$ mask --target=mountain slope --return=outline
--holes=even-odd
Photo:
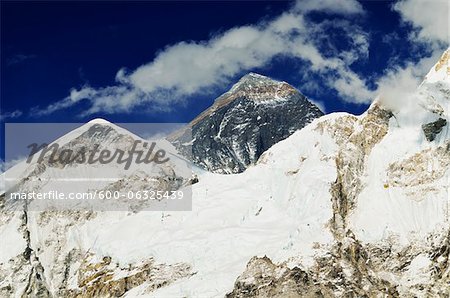
[[[194,163],[207,170],[218,173],[238,173],[243,171],[250,165],[255,163],[261,154],[274,144],[286,138],[297,130],[302,128],[314,119],[323,115],[321,111],[294,88],[285,82],[279,82],[254,73],[250,73],[243,77],[229,91],[218,98],[213,105],[197,117],[183,130],[172,136],[170,140],[183,154],[191,157]]]
[[[0,247],[0,297],[75,297],[81,293],[78,287],[71,287],[72,273],[76,272],[79,281],[75,281],[88,296],[102,295],[89,285],[88,280],[98,274],[101,266],[106,273],[113,269],[125,276],[120,281],[126,280],[139,284],[152,270],[162,270],[167,273],[166,281],[163,277],[159,282],[165,282],[190,274],[190,267],[184,264],[176,264],[165,266],[149,258],[132,267],[121,269],[116,267],[106,258],[93,269],[89,261],[96,262],[88,250],[82,251],[76,246],[69,248],[81,240],[69,232],[72,227],[76,229],[85,222],[99,218],[104,214],[110,214],[114,218],[120,218],[124,214],[148,210],[180,209],[187,210],[191,209],[190,200],[172,206],[173,202],[130,200],[126,196],[115,199],[107,199],[17,200],[10,197],[10,193],[17,192],[28,194],[33,192],[42,194],[50,192],[88,194],[106,192],[126,194],[135,191],[168,191],[186,189],[191,182],[192,171],[186,161],[171,154],[169,162],[161,164],[154,163],[146,164],[132,163],[128,169],[124,169],[124,164],[114,161],[106,163],[61,163],[59,159],[52,161],[52,152],[48,151],[44,156],[42,162],[38,162],[36,156],[30,164],[23,162],[8,170],[3,177],[7,182],[7,192],[0,197],[0,230],[1,238],[12,242],[8,245]],[[69,149],[78,152],[83,149],[99,151],[106,148],[112,152],[119,150],[126,152],[132,149],[136,141],[140,141],[135,149],[146,152],[143,146],[145,141],[132,133],[103,119],[95,119],[58,139],[49,145],[59,144],[56,156]]]
[[[297,297],[448,297],[450,293],[450,235],[448,187],[450,162],[450,135],[448,131],[450,92],[448,61],[444,59],[444,73],[435,80],[428,79],[443,69],[435,66],[428,77],[410,99],[411,105],[402,110],[389,110],[380,99],[373,103],[367,112],[359,116],[343,113],[326,114],[273,146],[261,156],[256,165],[237,175],[223,175],[205,172],[198,172],[198,182],[192,185],[193,211],[161,212],[54,212],[50,211],[11,213],[1,207],[0,237],[14,240],[14,244],[0,247],[0,296],[31,296],[38,291],[42,296],[87,297],[99,296],[150,297]],[[429,138],[427,125],[441,118],[446,123],[439,128],[432,128],[434,138]]]
[[[336,178],[331,184],[330,192],[333,210],[333,215],[328,225],[334,236],[334,242],[329,244],[328,253],[316,258],[312,267],[301,263],[289,266],[283,263],[277,264],[266,258],[252,258],[244,271],[236,281],[234,289],[227,297],[283,297],[284,293],[289,293],[290,297],[303,297],[308,295],[330,297],[388,296],[393,297],[448,297],[450,293],[450,221],[449,217],[450,203],[449,197],[450,135],[448,127],[450,99],[450,78],[449,49],[439,61],[430,71],[423,82],[409,99],[409,105],[399,110],[389,111],[378,102],[374,103],[366,113],[358,117],[350,115],[341,115],[331,118],[325,117],[316,122],[316,130],[321,134],[330,136],[339,149],[331,156],[323,156],[324,160],[331,158],[335,161]],[[316,144],[320,149],[324,144]],[[273,154],[271,149],[266,154]]]

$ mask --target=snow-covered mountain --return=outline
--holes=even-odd
[[[170,137],[170,141],[186,156],[192,158],[193,162],[206,170],[218,173],[238,173],[243,171],[250,165],[256,163],[260,155],[276,143],[286,138],[299,129],[303,128],[313,120],[323,115],[319,108],[306,99],[301,93],[286,82],[280,82],[255,73],[249,73],[243,77],[227,92],[216,99],[213,105],[198,116],[186,127]]]
[[[381,98],[377,99],[365,113],[359,116],[343,113],[330,114],[319,118],[263,153],[256,165],[237,175],[222,175],[197,170],[198,182],[192,185],[193,211],[161,212],[137,211],[109,212],[87,211],[10,211],[2,204],[0,216],[0,237],[7,240],[0,247],[0,296],[9,297],[100,297],[343,297],[448,297],[450,293],[450,200],[449,193],[450,137],[449,129],[450,83],[449,51],[447,51],[401,110],[389,109]]]
[[[263,155],[261,162],[274,166],[280,163],[280,157],[300,143],[311,144],[300,149],[295,155],[300,157],[300,162],[289,164],[291,170],[285,173],[294,173],[297,179],[295,189],[306,188],[304,196],[293,197],[287,189],[286,196],[302,205],[301,209],[310,211],[309,215],[320,222],[315,231],[321,234],[325,234],[320,228],[326,227],[332,235],[332,240],[309,242],[315,252],[310,255],[314,260],[310,263],[302,259],[309,254],[300,246],[295,262],[288,258],[278,264],[273,262],[273,256],[252,258],[235,283],[235,287],[228,297],[316,297],[448,297],[450,293],[450,197],[449,193],[450,143],[449,121],[450,93],[450,48],[430,71],[420,86],[400,109],[388,110],[382,103],[384,98],[378,98],[364,114],[357,117],[347,114],[330,114],[319,119],[287,140],[276,145]],[[306,182],[313,177],[321,180],[328,193],[320,193]],[[318,212],[310,206],[321,201],[328,214],[322,218],[317,217]],[[302,236],[296,240],[304,245],[308,242]],[[323,176],[327,172],[333,172],[327,177]]]
[[[45,192],[56,190],[67,192],[85,192],[103,189],[113,191],[120,190],[124,192],[142,188],[143,183],[152,185],[152,187],[173,190],[189,182],[193,175],[189,162],[168,151],[169,161],[164,163],[137,163],[132,160],[127,167],[126,162],[127,155],[123,155],[123,161],[119,163],[118,158],[114,158],[109,162],[104,163],[97,162],[89,163],[89,156],[94,151],[98,152],[97,158],[102,150],[108,149],[112,157],[119,150],[125,152],[132,150],[143,152],[142,159],[149,151],[149,142],[126,130],[103,119],[95,119],[61,137],[48,146],[49,150],[54,143],[59,146],[56,151],[48,150],[42,157],[40,152],[34,155],[30,163],[23,161],[3,174],[10,191],[30,192],[35,191]],[[82,205],[82,209],[92,203],[91,208],[102,209],[105,204],[105,210],[114,210],[110,204],[93,200]],[[39,210],[46,208],[48,204],[43,201],[35,202],[27,208]],[[52,202],[50,207],[67,209],[71,207],[69,202],[56,203]],[[167,148],[167,141],[159,141],[157,147],[151,152],[149,158],[153,157],[159,147]],[[64,161],[64,153],[68,150],[72,153],[69,157],[83,162],[74,161],[67,164]],[[118,202],[117,209],[129,208],[129,201]],[[75,158],[78,153],[80,157],[83,149],[84,160]],[[79,206],[79,202],[73,204]],[[38,158],[43,158],[41,162]]]

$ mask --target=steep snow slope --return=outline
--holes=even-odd
[[[366,162],[367,166],[365,176],[362,182],[365,186],[358,199],[358,206],[352,218],[352,230],[356,232],[359,238],[369,241],[375,241],[392,233],[400,235],[404,242],[410,241],[409,237],[413,234],[420,238],[433,231],[436,225],[444,223],[448,226],[450,202],[448,194],[449,181],[448,170],[450,163],[449,143],[450,135],[449,129],[450,101],[450,80],[449,51],[447,50],[436,65],[431,69],[413,97],[409,106],[402,107],[402,111],[390,119],[388,132],[380,142],[376,144]],[[425,131],[428,123],[442,123],[429,132],[435,134],[432,141],[428,140]],[[411,121],[412,116],[416,121]]]

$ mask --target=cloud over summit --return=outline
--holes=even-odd
[[[81,101],[88,102],[88,108],[82,116],[99,112],[113,114],[133,111],[137,109],[164,111],[188,100],[195,100],[195,95],[202,94],[214,88],[228,83],[240,74],[269,65],[276,57],[285,57],[300,61],[328,88],[333,89],[341,100],[353,103],[370,103],[378,94],[392,90],[388,83],[397,77],[420,73],[427,67],[427,63],[403,63],[408,68],[420,66],[420,70],[412,70],[401,68],[394,64],[389,67],[384,76],[380,78],[369,89],[368,82],[352,69],[353,62],[368,60],[370,36],[355,19],[366,17],[363,7],[357,0],[298,0],[286,11],[277,17],[257,23],[232,28],[207,40],[199,41],[182,41],[168,46],[157,54],[154,60],[130,71],[121,68],[116,75],[116,84],[99,88],[85,86],[79,89],[73,89],[67,97],[46,107],[37,107],[32,110],[33,114],[44,115],[76,105]],[[415,28],[410,37],[417,43],[427,42],[438,52],[448,41],[448,6],[439,0],[432,4],[425,5],[419,0],[404,0],[393,4],[392,9],[398,12],[403,21]],[[399,82],[408,82],[409,89],[413,78],[400,77]],[[316,12],[326,16],[319,20],[309,17]],[[332,38],[332,34],[339,34],[339,46]]]
[[[373,95],[364,88],[365,82],[349,68],[349,64],[361,57],[367,57],[368,37],[358,26],[345,21],[337,22],[313,22],[307,17],[309,13],[318,12],[347,16],[364,13],[361,5],[356,0],[345,0],[339,1],[323,0],[317,1],[307,0],[297,2],[287,11],[273,19],[256,24],[232,28],[208,40],[200,41],[183,41],[167,47],[157,55],[154,60],[130,72],[120,69],[116,76],[116,85],[94,89],[88,86],[72,90],[69,96],[44,108],[34,108],[33,113],[40,115],[50,114],[60,109],[64,109],[76,104],[82,100],[87,100],[90,105],[87,115],[97,112],[113,113],[130,111],[141,106],[150,106],[154,109],[168,109],[173,105],[211,88],[227,83],[237,75],[268,64],[276,57],[282,56],[301,60],[309,64],[311,70],[324,76],[330,87],[335,88],[344,99],[353,102],[368,102]],[[323,54],[318,41],[328,30],[341,30],[345,32],[346,38],[350,46],[344,51],[328,51],[327,55]]]

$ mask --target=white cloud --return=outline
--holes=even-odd
[[[332,13],[348,14],[352,14],[363,13],[363,9],[360,3],[356,1],[350,1],[328,0],[307,0],[303,1],[298,1],[296,4],[296,8],[301,11],[305,12],[305,13],[313,11],[320,11]]]
[[[9,66],[10,66],[22,63],[27,60],[31,59],[36,58],[36,55],[32,54],[28,55],[21,54],[17,54],[7,59],[6,60],[6,65]]]
[[[12,119],[20,117],[23,113],[23,112],[19,110],[16,110],[12,112],[8,112],[0,114],[0,121],[5,121],[9,119]]]
[[[378,85],[377,92],[379,95],[381,101],[388,107],[394,110],[398,111],[409,105],[408,101],[410,100],[412,95],[415,91],[433,65],[438,61],[442,52],[438,51],[434,51],[432,55],[422,58],[416,63],[409,62],[403,67],[398,67],[390,69],[382,78],[378,80]]]
[[[338,92],[341,98],[351,98],[353,103],[367,103],[371,101],[375,97],[376,93],[368,89],[365,83],[358,75],[353,72],[349,70],[344,69],[340,69],[339,72],[338,78],[334,79],[332,83],[334,87]]]
[[[437,41],[448,43],[449,39],[450,23],[449,0],[434,0],[430,1],[418,0],[404,0],[394,4],[394,9],[400,13],[403,20],[410,23],[419,30],[418,38],[434,42]]]
[[[443,52],[449,45],[450,20],[449,15],[449,8],[450,4],[447,0],[443,1],[439,0],[428,1],[418,0],[404,0],[397,3],[393,6],[394,10],[398,11],[404,22],[411,24],[416,30],[410,37],[411,44],[425,46],[428,50],[427,54],[413,62],[411,61],[405,63],[403,67],[394,66],[387,70],[384,76],[378,80],[377,94],[379,94],[380,101],[393,110],[401,113],[411,111],[416,104],[413,98],[413,93],[431,68],[439,59]]]
[[[172,104],[181,102],[190,96],[204,92],[225,83],[240,73],[267,65],[274,57],[285,56],[300,59],[310,64],[310,70],[322,75],[330,87],[336,89],[345,101],[369,103],[373,95],[366,87],[364,82],[357,74],[350,70],[349,65],[358,59],[366,58],[368,53],[368,37],[359,27],[344,20],[331,22],[326,20],[320,23],[314,22],[305,17],[309,12],[318,11],[346,16],[363,13],[362,7],[356,0],[305,0],[298,2],[290,9],[274,19],[256,24],[233,28],[206,41],[180,42],[166,48],[158,54],[154,60],[128,73],[123,69],[119,70],[116,76],[117,85],[95,89],[87,86],[77,90],[72,90],[70,95],[64,99],[44,108],[36,108],[31,112],[37,115],[48,114],[71,106],[83,100],[89,100],[90,108],[84,113],[88,115],[99,111],[108,113],[125,112],[143,106],[161,110],[169,109]],[[320,50],[321,39],[327,38],[328,30],[343,30],[351,46],[347,51],[328,50],[326,57]]]
[[[323,113],[326,113],[326,107],[324,103],[322,101],[318,101],[311,98],[308,98],[308,100],[318,107]]]
[[[0,159],[0,174],[4,173],[5,171],[19,163],[25,160],[25,157],[20,157],[18,158],[4,161],[3,159]]]

